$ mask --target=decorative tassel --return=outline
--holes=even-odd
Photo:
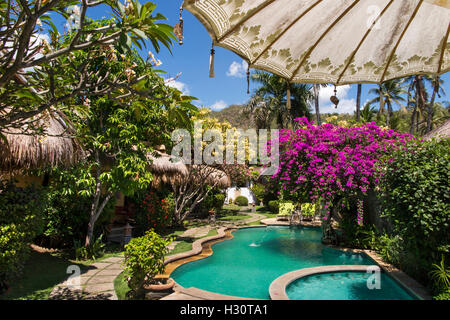
[[[210,69],[209,76],[210,78],[214,78],[215,76],[215,66],[214,68],[215,62],[215,56],[214,41],[212,44],[210,56]]]
[[[339,103],[339,99],[337,97],[337,89],[335,84],[334,92],[334,96],[330,97],[331,102],[334,104],[336,109],[337,109]]]
[[[247,94],[250,94],[250,89],[249,91],[250,83],[250,64],[248,64],[247,73],[246,72],[247,78]]]
[[[286,106],[289,111],[291,108],[291,95],[290,84],[288,80],[287,83],[287,102]]]
[[[179,23],[174,26],[174,33],[178,39],[179,40],[179,44],[182,45],[183,43],[183,20],[182,16],[183,8],[181,5],[180,10],[180,12]]]

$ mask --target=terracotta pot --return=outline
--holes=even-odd
[[[164,291],[172,289],[175,283],[175,282],[172,278],[168,278],[167,281],[167,283],[163,284],[150,284],[143,287],[147,290],[156,291]]]

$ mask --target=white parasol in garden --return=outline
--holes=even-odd
[[[265,70],[281,76],[290,82],[309,83],[332,83],[338,85],[353,83],[381,83],[387,80],[417,74],[440,75],[450,70],[449,36],[450,10],[450,0],[194,0],[185,0],[183,6],[202,22],[213,40],[213,46],[218,46],[232,50],[248,62],[250,68]]]

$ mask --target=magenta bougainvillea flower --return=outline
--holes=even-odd
[[[410,135],[399,133],[393,130],[383,130],[374,123],[369,123],[361,126],[347,128],[329,124],[316,125],[305,118],[297,118],[296,121],[301,128],[295,130],[281,129],[279,138],[280,150],[280,165],[273,177],[280,182],[282,191],[286,194],[295,194],[299,192],[308,195],[310,201],[314,202],[320,198],[324,200],[328,209],[336,197],[346,197],[360,192],[365,193],[370,189],[376,187],[383,175],[383,167],[390,162],[389,153],[396,148],[400,148],[415,139]]]

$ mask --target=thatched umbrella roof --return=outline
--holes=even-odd
[[[216,186],[223,189],[227,188],[231,186],[231,180],[229,176],[223,171],[213,167],[205,165],[193,165],[192,168],[197,171],[193,178],[197,180],[196,183],[203,183]]]
[[[163,152],[155,151],[156,155],[149,155],[148,158],[151,162],[149,165],[149,169],[152,173],[154,177],[153,185],[157,187],[164,183],[177,183],[182,178],[188,176],[189,172],[188,168],[183,162],[176,158]]]
[[[213,171],[208,177],[206,182],[211,185],[213,185],[217,182],[216,186],[223,189],[231,187],[231,180],[229,176],[224,172],[220,170],[217,169],[213,169]]]
[[[26,128],[7,128],[0,132],[7,140],[0,139],[0,171],[19,171],[64,165],[70,165],[80,160],[85,156],[82,148],[78,141],[74,138],[68,136],[73,132],[69,126],[68,121],[64,119],[62,115],[54,111],[47,111],[39,116],[34,122],[35,127],[42,127],[44,131],[42,135],[34,133],[30,130],[27,132]]]
[[[450,136],[450,119],[448,119],[443,125],[431,131],[424,136],[423,139],[429,141],[427,140],[431,140],[433,138],[449,138]]]

